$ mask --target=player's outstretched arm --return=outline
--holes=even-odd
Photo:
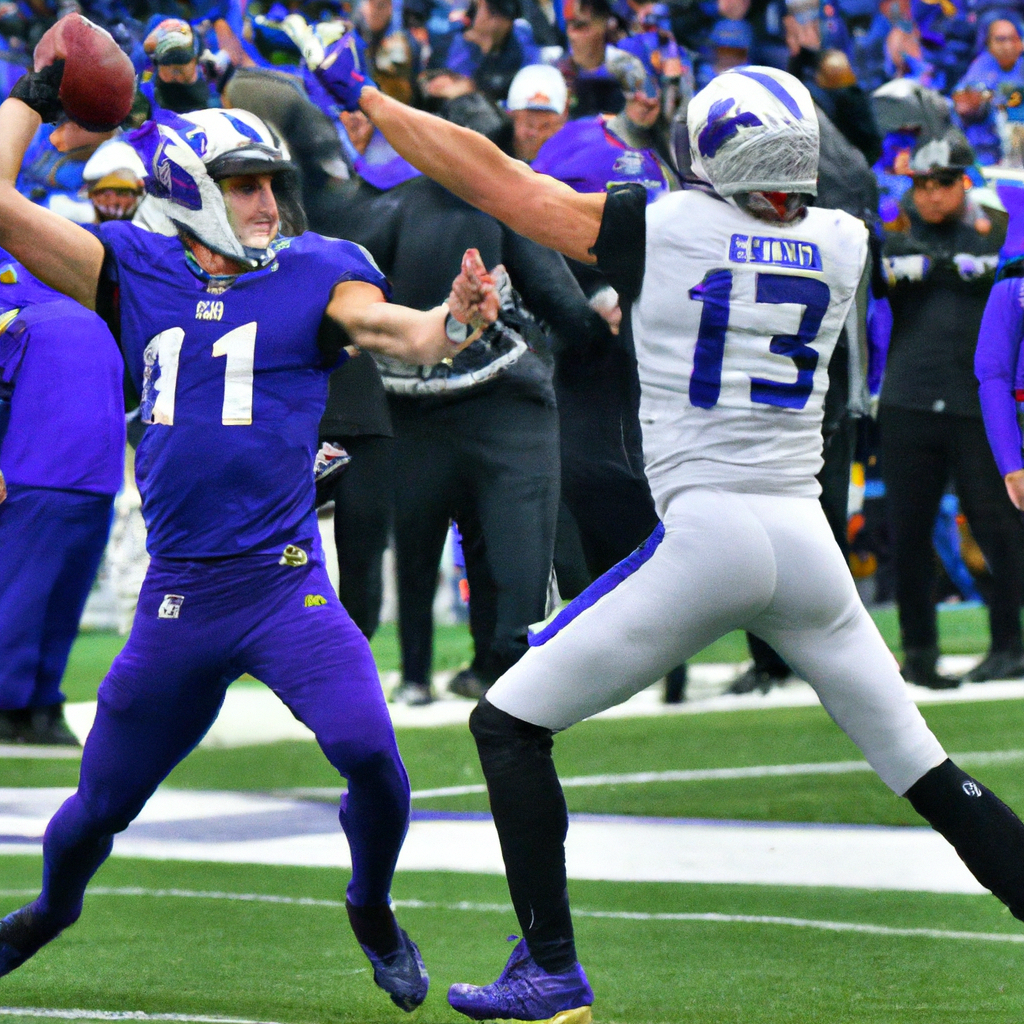
[[[581,194],[553,178],[536,173],[525,164],[506,155],[497,146],[478,133],[393,100],[376,89],[367,87],[362,90],[358,105],[394,147],[409,162],[461,198],[504,223],[520,234],[584,263],[596,262],[590,251],[597,239],[606,198],[604,194]]]
[[[454,281],[449,301],[427,312],[385,302],[384,293],[374,284],[356,281],[343,282],[336,286],[326,311],[329,316],[342,326],[356,346],[416,365],[433,365],[456,354],[479,337],[485,327],[496,320],[500,306],[500,299],[491,276],[486,270],[477,251],[470,249],[464,255],[461,273]],[[462,338],[454,342],[445,329],[450,315],[467,327]]]
[[[91,309],[95,308],[97,287],[104,257],[103,245],[95,236],[78,225],[33,203],[18,192],[14,186],[26,150],[41,123],[41,116],[20,100],[8,98],[0,106],[0,244],[40,280]]]

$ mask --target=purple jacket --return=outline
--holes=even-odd
[[[1018,403],[1024,399],[1024,277],[1007,277],[997,282],[992,289],[983,316],[975,358],[975,373],[979,382],[979,396],[987,435],[1001,475],[1024,469],[1021,432],[1018,420]]]
[[[0,381],[13,387],[9,427],[0,448],[0,467],[8,484],[111,495],[119,491],[123,476],[125,437],[122,359],[110,331],[98,315],[39,282],[0,249],[0,313],[20,310],[0,336]]]
[[[536,172],[554,177],[582,193],[603,192],[617,184],[632,182],[643,184],[647,190],[649,203],[671,188],[672,175],[652,149],[632,149],[609,131],[603,116],[569,122],[542,146],[531,166]]]

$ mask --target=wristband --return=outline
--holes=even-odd
[[[450,312],[446,315],[445,324],[445,333],[450,343],[455,346],[464,344],[471,332],[470,325],[459,322]]]

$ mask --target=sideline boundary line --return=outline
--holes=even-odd
[[[840,933],[852,933],[894,937],[910,937],[1024,944],[1024,933],[983,933],[923,928],[902,928],[880,925],[795,918],[767,915],[724,914],[712,912],[698,913],[607,911],[574,908],[573,913],[576,918],[646,922],[696,922],[730,924],[761,924]],[[253,893],[238,893],[176,889],[149,889],[138,887],[93,887],[85,895],[100,896],[132,896],[166,898],[204,899],[344,909],[344,901]],[[394,906],[400,909],[487,913],[513,913],[511,904],[460,902],[450,903],[416,900],[394,900]],[[124,1017],[94,1018],[111,1020],[132,1019],[171,1020],[218,1024],[274,1024],[213,1017],[187,1017],[172,1015],[139,1016],[128,1012]],[[0,897],[36,895],[37,889],[0,889]],[[6,1011],[0,1006],[0,1015]]]
[[[565,777],[560,780],[563,788],[586,788],[603,786],[671,782],[686,782],[814,775],[835,775],[873,771],[865,760],[750,766],[746,767],[657,771]],[[986,765],[1024,761],[1024,749],[999,751],[963,752],[948,755],[956,762],[975,765]],[[411,798],[419,799],[480,794],[486,793],[486,784],[468,784],[412,791]],[[333,787],[297,787],[273,790],[273,795],[298,798],[339,799],[342,789]]]
[[[190,1022],[194,1024],[277,1024],[277,1022],[256,1021],[242,1018],[166,1013],[148,1013],[141,1011],[124,1011],[4,1007],[0,1005],[0,1016],[43,1018],[80,1021],[157,1021]]]

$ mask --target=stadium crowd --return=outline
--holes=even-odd
[[[686,117],[690,97],[723,71],[750,63],[785,69],[808,86],[822,127],[818,206],[840,208],[863,220],[872,234],[872,261],[829,368],[820,497],[831,528],[867,595],[898,602],[907,681],[938,689],[961,684],[938,673],[937,599],[985,600],[991,621],[991,652],[965,680],[1024,677],[1020,614],[1024,581],[1024,529],[1006,488],[1021,459],[996,466],[985,433],[973,362],[979,329],[992,283],[1024,250],[1019,234],[1007,230],[1015,189],[1024,179],[1024,4],[989,0],[685,0],[668,4],[619,0],[294,0],[287,4],[257,0],[3,0],[0,4],[0,97],[30,68],[34,44],[54,21],[75,10],[108,29],[135,66],[138,85],[132,113],[117,133],[94,133],[69,122],[41,127],[26,153],[16,188],[33,201],[84,226],[122,219],[163,231],[145,195],[143,163],[119,135],[147,121],[217,107],[254,112],[285,140],[294,170],[289,183],[313,231],[362,244],[388,278],[395,301],[425,311],[443,301],[467,247],[504,268],[500,320],[464,352],[434,367],[413,367],[383,355],[348,360],[332,376],[316,471],[318,503],[333,502],[341,602],[367,638],[380,622],[383,550],[394,538],[403,682],[393,699],[430,703],[434,586],[449,526],[455,524],[465,566],[475,658],[449,685],[454,693],[476,699],[526,651],[528,627],[550,612],[552,566],[559,596],[571,599],[645,541],[659,521],[644,473],[631,330],[603,273],[529,241],[458,199],[407,163],[363,114],[340,109],[309,69],[353,25],[376,83],[386,95],[478,131],[519,159],[585,193],[640,182],[650,203],[682,186],[690,172]],[[118,472],[84,474],[38,452],[82,432],[79,410],[95,382],[64,399],[35,383],[24,317],[0,335],[0,432],[10,420],[0,463],[9,493],[0,525],[0,741],[74,742],[62,719],[59,681],[106,536]],[[105,379],[105,421],[85,430],[72,463],[108,459],[119,444],[119,398]],[[37,571],[23,572],[28,532],[14,514],[39,491],[66,496],[65,520],[32,531]],[[731,692],[766,691],[792,674],[782,657],[751,634],[752,667],[732,683]],[[849,517],[850,473],[865,475],[863,509]],[[128,384],[128,438],[135,444],[145,427]],[[666,678],[665,700],[685,698],[685,664]],[[0,271],[0,310],[13,307],[2,291],[20,273],[13,260]]]

